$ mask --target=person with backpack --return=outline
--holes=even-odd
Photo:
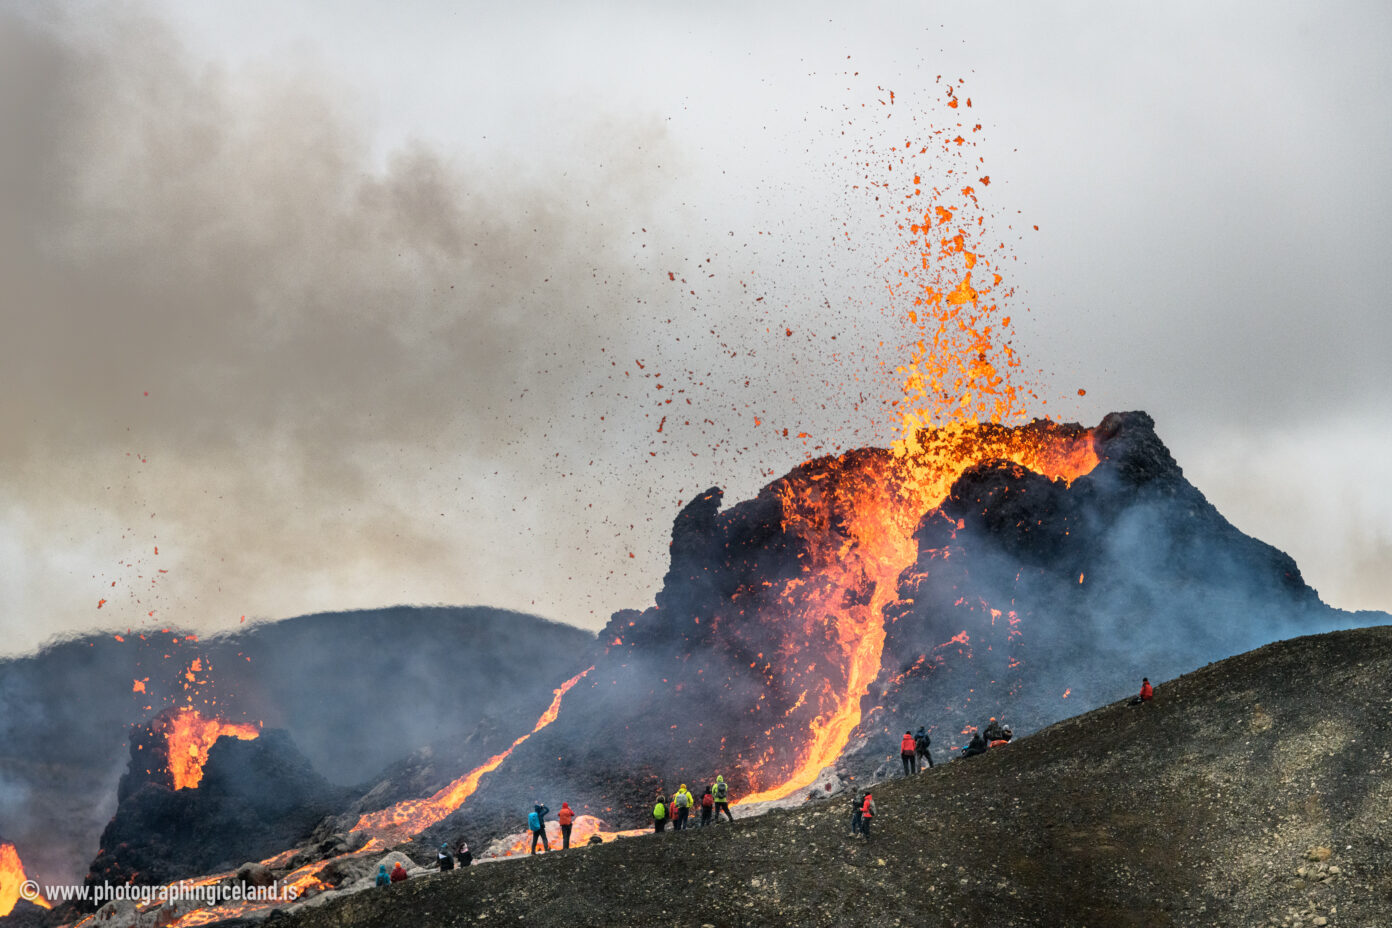
[[[700,801],[701,813],[700,827],[704,827],[711,824],[712,814],[714,807],[714,798],[710,787],[706,787]]]
[[[901,761],[905,776],[918,772],[915,754],[916,749],[912,733],[906,730],[901,740]]]
[[[545,829],[544,817],[550,810],[545,805],[538,803],[534,805],[534,810],[528,816],[528,822],[532,835],[531,854],[535,856],[537,843],[540,839],[544,852],[549,852],[549,846]]]
[[[718,775],[712,789],[714,801],[714,813],[715,821],[719,823],[721,811],[725,814],[729,821],[733,823],[733,817],[729,809],[729,794],[728,787],[724,780],[722,775]]]
[[[864,795],[853,791],[851,795],[851,833],[852,837],[858,836],[861,832],[863,809]]]
[[[673,799],[673,805],[675,809],[675,819],[674,828],[679,831],[684,830],[691,808],[694,803],[694,798],[687,788],[686,784],[681,784]]]
[[[573,810],[569,807],[568,802],[564,801],[558,813],[558,821],[562,835],[563,849],[564,850],[569,848],[570,840],[574,817]]]
[[[871,825],[876,809],[872,795],[867,790],[862,807],[860,829],[867,842],[871,836]]]
[[[450,852],[447,844],[442,842],[437,853],[437,859],[439,870],[443,872],[454,869],[454,859]]]
[[[652,813],[654,821],[654,833],[661,833],[665,831],[668,814],[668,806],[664,794],[659,792],[656,797],[656,801]]]
[[[916,754],[922,761],[926,761],[927,767],[931,769],[934,766],[930,751],[931,739],[923,726],[920,726],[914,737]],[[923,769],[923,764],[920,762],[919,769]]]

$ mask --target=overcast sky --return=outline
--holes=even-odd
[[[0,625],[5,653],[26,652],[57,633],[175,624],[213,632],[248,620],[395,603],[492,603],[597,629],[614,609],[649,605],[665,570],[670,523],[682,501],[715,484],[737,502],[812,453],[889,442],[904,333],[885,312],[883,266],[894,239],[865,188],[867,158],[947,120],[945,85],[972,99],[993,234],[1007,247],[1020,350],[1051,416],[1093,424],[1110,410],[1146,409],[1188,476],[1238,527],[1291,553],[1325,601],[1343,608],[1392,608],[1392,311],[1392,54],[1392,9],[1386,3],[950,4],[666,3],[547,4],[199,2],[69,5],[13,1],[0,6],[0,444]]]

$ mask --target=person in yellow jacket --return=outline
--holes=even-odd
[[[684,829],[690,812],[694,804],[694,798],[685,784],[681,784],[680,788],[673,797],[672,806],[675,811],[674,829],[679,831]]]
[[[715,820],[717,824],[722,810],[729,821],[733,822],[733,817],[729,809],[729,791],[722,775],[718,775],[712,789],[715,808]]]

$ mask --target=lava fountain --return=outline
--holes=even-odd
[[[1020,361],[1007,336],[1011,322],[1002,302],[1012,295],[989,254],[1005,249],[991,246],[978,191],[991,183],[968,154],[979,126],[960,121],[936,128],[926,142],[906,142],[878,155],[886,180],[872,185],[889,198],[897,243],[887,263],[888,314],[909,332],[909,360],[896,369],[902,378],[899,435],[888,454],[859,452],[808,462],[775,485],[786,533],[798,539],[804,552],[800,573],[763,600],[772,620],[797,631],[782,638],[788,650],[769,661],[769,667],[794,668],[790,713],[805,705],[813,708],[793,764],[766,755],[746,770],[754,790],[743,803],[780,798],[811,783],[823,767],[836,762],[861,719],[861,700],[880,671],[884,637],[884,608],[895,600],[898,576],[916,560],[914,532],[921,518],[939,508],[959,475],[974,465],[1002,459],[1069,483],[1098,464],[1089,431],[1040,419],[1014,429],[1003,424],[1025,417],[1025,398],[1036,394],[1017,380]],[[955,113],[972,106],[949,84],[946,105]],[[799,654],[809,642],[827,642],[819,655]],[[808,657],[820,668],[809,674]],[[787,669],[778,682],[788,688]]]
[[[220,737],[228,736],[243,740],[256,739],[260,733],[258,726],[251,723],[234,723],[215,718],[207,718],[191,707],[183,707],[157,716],[151,731],[162,736],[167,748],[167,765],[175,789],[196,788],[201,781],[209,750]]]
[[[48,909],[52,908],[52,904],[40,894],[31,899],[22,893],[22,887],[29,879],[26,875],[18,851],[12,843],[0,841],[0,918],[9,915],[22,897],[35,905]]]

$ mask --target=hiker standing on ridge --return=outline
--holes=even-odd
[[[537,843],[539,839],[545,852],[549,852],[549,846],[546,835],[544,817],[550,810],[545,805],[538,803],[534,806],[534,811],[528,814],[528,823],[532,833],[531,854],[535,856]]]
[[[654,829],[655,834],[664,832],[668,815],[668,805],[662,792],[659,791],[656,797],[656,801],[653,809]]]
[[[728,787],[724,780],[723,775],[718,775],[712,789],[715,809],[715,820],[718,824],[722,810],[730,822],[733,822],[733,817],[729,809],[729,794]]]
[[[927,767],[931,768],[934,766],[930,751],[931,739],[923,726],[920,726],[914,737],[916,754],[922,761],[926,761]],[[920,771],[924,768],[921,761],[919,767]]]
[[[466,840],[461,838],[458,843],[456,854],[458,864],[461,868],[469,866],[472,861],[472,854]]]
[[[918,772],[915,755],[916,747],[913,734],[906,730],[901,740],[901,761],[905,776]]]
[[[851,795],[851,833],[852,837],[858,836],[861,832],[864,799],[864,795],[857,792],[853,791]]]
[[[439,848],[437,854],[437,859],[439,870],[443,872],[454,869],[454,859],[450,852],[447,843],[442,843]]]
[[[862,807],[862,813],[860,827],[863,835],[868,842],[871,835],[871,825],[876,809],[872,794],[867,791]]]
[[[686,784],[681,784],[673,799],[673,805],[676,811],[674,830],[684,830],[692,806],[694,802],[694,798],[687,788]]]
[[[714,798],[710,787],[706,787],[700,801],[701,811],[700,827],[704,827],[711,824],[712,814],[714,807]]]
[[[574,816],[573,810],[569,807],[568,802],[564,801],[558,813],[558,820],[561,830],[563,845],[563,850],[568,849],[570,845],[570,838],[573,824]]]

